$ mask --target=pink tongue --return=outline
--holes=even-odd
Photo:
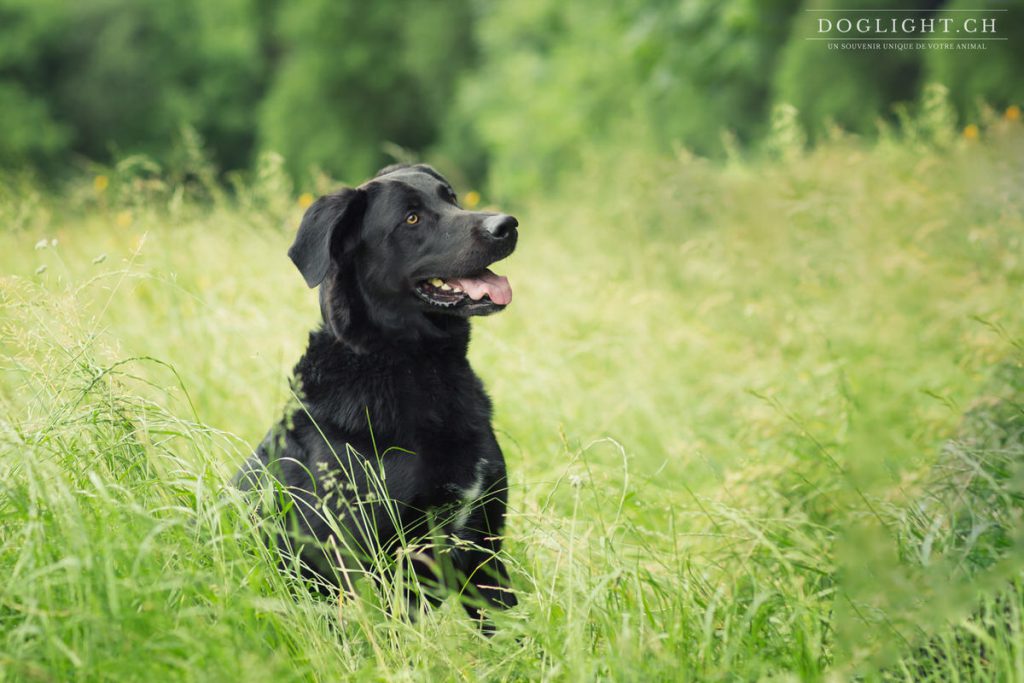
[[[474,300],[479,300],[486,294],[495,304],[506,305],[512,300],[512,289],[506,277],[497,275],[489,270],[484,270],[478,277],[449,279],[448,284],[459,287]]]

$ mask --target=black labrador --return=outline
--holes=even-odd
[[[283,515],[289,531],[277,538],[285,557],[299,560],[304,574],[329,590],[350,588],[349,571],[398,570],[404,557],[422,589],[407,594],[413,614],[424,597],[434,605],[453,591],[461,595],[467,612],[490,629],[484,613],[488,607],[511,607],[517,603],[498,553],[507,502],[506,465],[491,426],[491,403],[467,358],[471,316],[492,314],[505,308],[513,296],[508,281],[487,268],[516,249],[518,222],[513,216],[460,209],[450,183],[426,164],[388,166],[365,184],[320,197],[306,211],[289,254],[310,288],[318,286],[323,325],[310,333],[308,348],[294,369],[295,400],[236,477],[239,487],[263,491],[263,512]]]

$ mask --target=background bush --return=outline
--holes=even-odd
[[[353,183],[393,159],[429,156],[449,172],[479,185],[488,173],[506,195],[533,189],[580,170],[581,157],[602,149],[612,157],[624,146],[662,152],[681,146],[714,158],[738,146],[758,148],[770,132],[770,113],[781,105],[793,105],[812,140],[834,125],[862,134],[874,135],[879,121],[895,121],[900,109],[918,100],[926,82],[948,86],[961,125],[978,119],[980,102],[998,109],[1021,102],[1022,22],[1020,10],[999,14],[1001,41],[984,51],[840,53],[811,40],[818,9],[841,8],[841,1],[731,0],[716,3],[637,0],[570,5],[552,0],[494,3],[457,0],[429,3],[394,0],[371,4],[349,0],[245,0],[161,2],[157,0],[0,0],[0,164],[8,168],[35,168],[52,177],[67,171],[69,157],[108,163],[139,152],[170,168],[182,164],[175,155],[183,126],[197,131],[219,171],[251,170],[262,151],[281,154],[292,177],[306,186],[321,172]],[[938,0],[919,0],[904,6],[940,10],[948,5]],[[986,7],[1019,10],[1017,0],[992,0]],[[976,3],[949,0],[948,10],[977,8]],[[874,0],[863,7],[883,7],[886,3]]]
[[[191,125],[203,135],[219,163],[231,169],[249,165],[256,137],[254,110],[261,98],[266,69],[253,4],[247,1],[164,3],[157,0],[97,0],[73,4],[57,1],[26,2],[5,0],[0,6],[0,98],[0,117],[38,121],[6,131],[0,144],[0,160],[9,166],[32,164],[51,174],[66,171],[70,153],[102,162],[141,152],[161,161],[169,161],[180,144],[180,128]]]

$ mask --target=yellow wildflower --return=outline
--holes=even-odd
[[[1021,108],[1017,105],[1011,105],[1007,107],[1004,113],[1004,118],[1009,121],[1018,121],[1021,116]]]
[[[109,184],[109,178],[105,175],[100,174],[94,177],[93,181],[93,185],[94,189],[97,193],[101,194],[108,188]]]
[[[466,208],[473,209],[479,204],[481,197],[479,193],[475,191],[468,191],[464,197],[463,202]]]
[[[298,198],[298,204],[301,209],[306,209],[313,203],[314,199],[313,194],[306,192],[301,194]]]
[[[969,124],[964,128],[963,133],[964,138],[968,140],[974,140],[978,139],[980,132],[978,126],[975,124]]]

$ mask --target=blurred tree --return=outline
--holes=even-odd
[[[162,2],[158,0],[103,0],[68,5],[68,14],[61,28],[65,29],[58,52],[49,56],[53,59],[49,74],[57,116],[71,123],[74,133],[73,150],[91,158],[108,158],[112,146],[122,152],[143,152],[158,158],[168,153],[181,123],[194,121],[193,103],[188,95],[188,82],[194,75],[191,69],[198,46],[189,4]]]
[[[946,10],[1010,9],[1006,12],[978,15],[997,19],[997,37],[1008,38],[1004,41],[987,41],[985,50],[953,51],[929,51],[925,58],[927,80],[941,83],[949,88],[950,97],[964,121],[978,121],[979,104],[989,104],[1001,109],[1011,105],[1024,106],[1024,4],[1017,0],[990,0],[986,3],[975,0],[953,0]],[[955,16],[949,11],[942,16]]]
[[[273,38],[266,24],[276,8],[277,0],[218,0],[211,2],[196,1],[195,27],[198,50],[188,80],[190,95],[193,106],[191,120],[220,166],[231,169],[248,168],[255,159],[259,104],[265,96],[270,74],[275,65]]]
[[[731,0],[714,4],[691,2],[678,4],[679,10],[664,16],[649,14],[645,19],[647,34],[643,42],[640,65],[651,103],[652,122],[661,140],[679,140],[699,153],[720,152],[719,135],[725,128],[734,132],[747,143],[767,131],[771,84],[779,52],[789,35],[792,18],[800,5],[799,0]]]
[[[54,26],[60,23],[62,5],[59,0],[4,0],[0,5],[0,131],[0,166],[39,165],[53,159],[67,147],[72,132],[57,119],[53,111],[45,79],[47,55],[52,54],[60,42]]]
[[[45,163],[67,147],[69,135],[68,129],[55,121],[45,100],[27,91],[20,82],[5,79],[0,81],[0,129],[3,133],[0,137],[0,167],[31,166]]]
[[[455,116],[448,126],[444,150],[474,168],[483,165],[459,145],[477,139],[488,154],[493,187],[513,193],[548,182],[566,169],[572,170],[581,153],[607,144],[603,141],[614,137],[616,144],[645,145],[661,151],[678,142],[706,155],[721,152],[720,133],[730,128],[743,140],[750,140],[766,126],[772,75],[778,51],[788,35],[791,18],[799,6],[798,0],[727,0],[713,4],[686,0],[677,3],[666,0],[595,1],[585,5],[543,0],[527,0],[488,7],[479,24],[482,64],[464,82]]]
[[[824,42],[806,40],[817,35],[817,21],[823,17],[862,17],[866,14],[821,13],[810,11],[804,13],[794,25],[793,33],[785,47],[774,80],[776,101],[780,104],[794,105],[799,112],[801,122],[813,137],[831,123],[856,132],[875,132],[878,118],[893,118],[893,104],[913,101],[918,95],[922,74],[922,57],[919,51],[873,50],[865,51],[829,50]],[[808,9],[850,9],[851,2],[840,0],[817,0],[806,5]],[[942,3],[936,0],[909,0],[899,4],[901,9],[934,9]],[[866,0],[855,4],[855,10],[888,9],[894,4],[889,0]]]
[[[355,183],[390,160],[384,154],[384,142],[421,151],[433,141],[447,112],[458,75],[469,65],[473,52],[471,16],[466,0],[445,0],[429,3],[402,0],[372,3],[355,0],[315,0],[281,5],[279,12],[281,62],[261,111],[260,134],[262,147],[284,154],[291,174],[302,178],[314,167]]]
[[[0,0],[0,119],[11,132],[0,144],[0,162],[54,165],[69,152],[104,161],[116,153],[144,153],[165,161],[179,141],[181,125],[194,126],[207,140],[215,159],[227,168],[248,166],[254,138],[255,108],[262,95],[263,68],[252,0],[222,0],[214,3],[191,0],[169,3],[158,0],[92,0],[70,4],[59,0]]]
[[[302,178],[317,169],[354,183],[396,155],[425,153],[476,185],[489,173],[492,189],[507,195],[530,191],[576,169],[584,155],[605,153],[612,157],[627,147],[657,155],[679,144],[706,155],[722,154],[721,132],[729,130],[740,143],[759,144],[769,129],[770,111],[795,105],[801,126],[813,134],[831,120],[852,131],[874,133],[877,118],[894,116],[897,103],[917,101],[924,80],[945,83],[962,116],[975,119],[979,99],[1002,107],[1024,101],[1024,82],[1018,76],[1024,61],[1024,12],[1002,12],[1000,34],[1010,40],[993,42],[983,51],[834,51],[813,40],[818,13],[803,9],[849,9],[845,0],[719,0],[594,0],[586,4],[541,0],[489,3],[478,0],[379,0],[309,0],[287,3],[276,0],[0,0],[0,166],[33,165],[51,172],[66,166],[70,154],[103,161],[143,152],[174,171],[182,162],[181,129],[187,125],[205,140],[206,152],[222,170],[250,168],[257,150],[281,152],[293,177]],[[921,10],[941,8],[946,0],[909,0],[905,5]],[[1020,9],[1021,0],[984,0],[986,7]],[[952,0],[947,9],[979,9],[978,0]],[[888,9],[889,0],[865,0],[856,9]]]

